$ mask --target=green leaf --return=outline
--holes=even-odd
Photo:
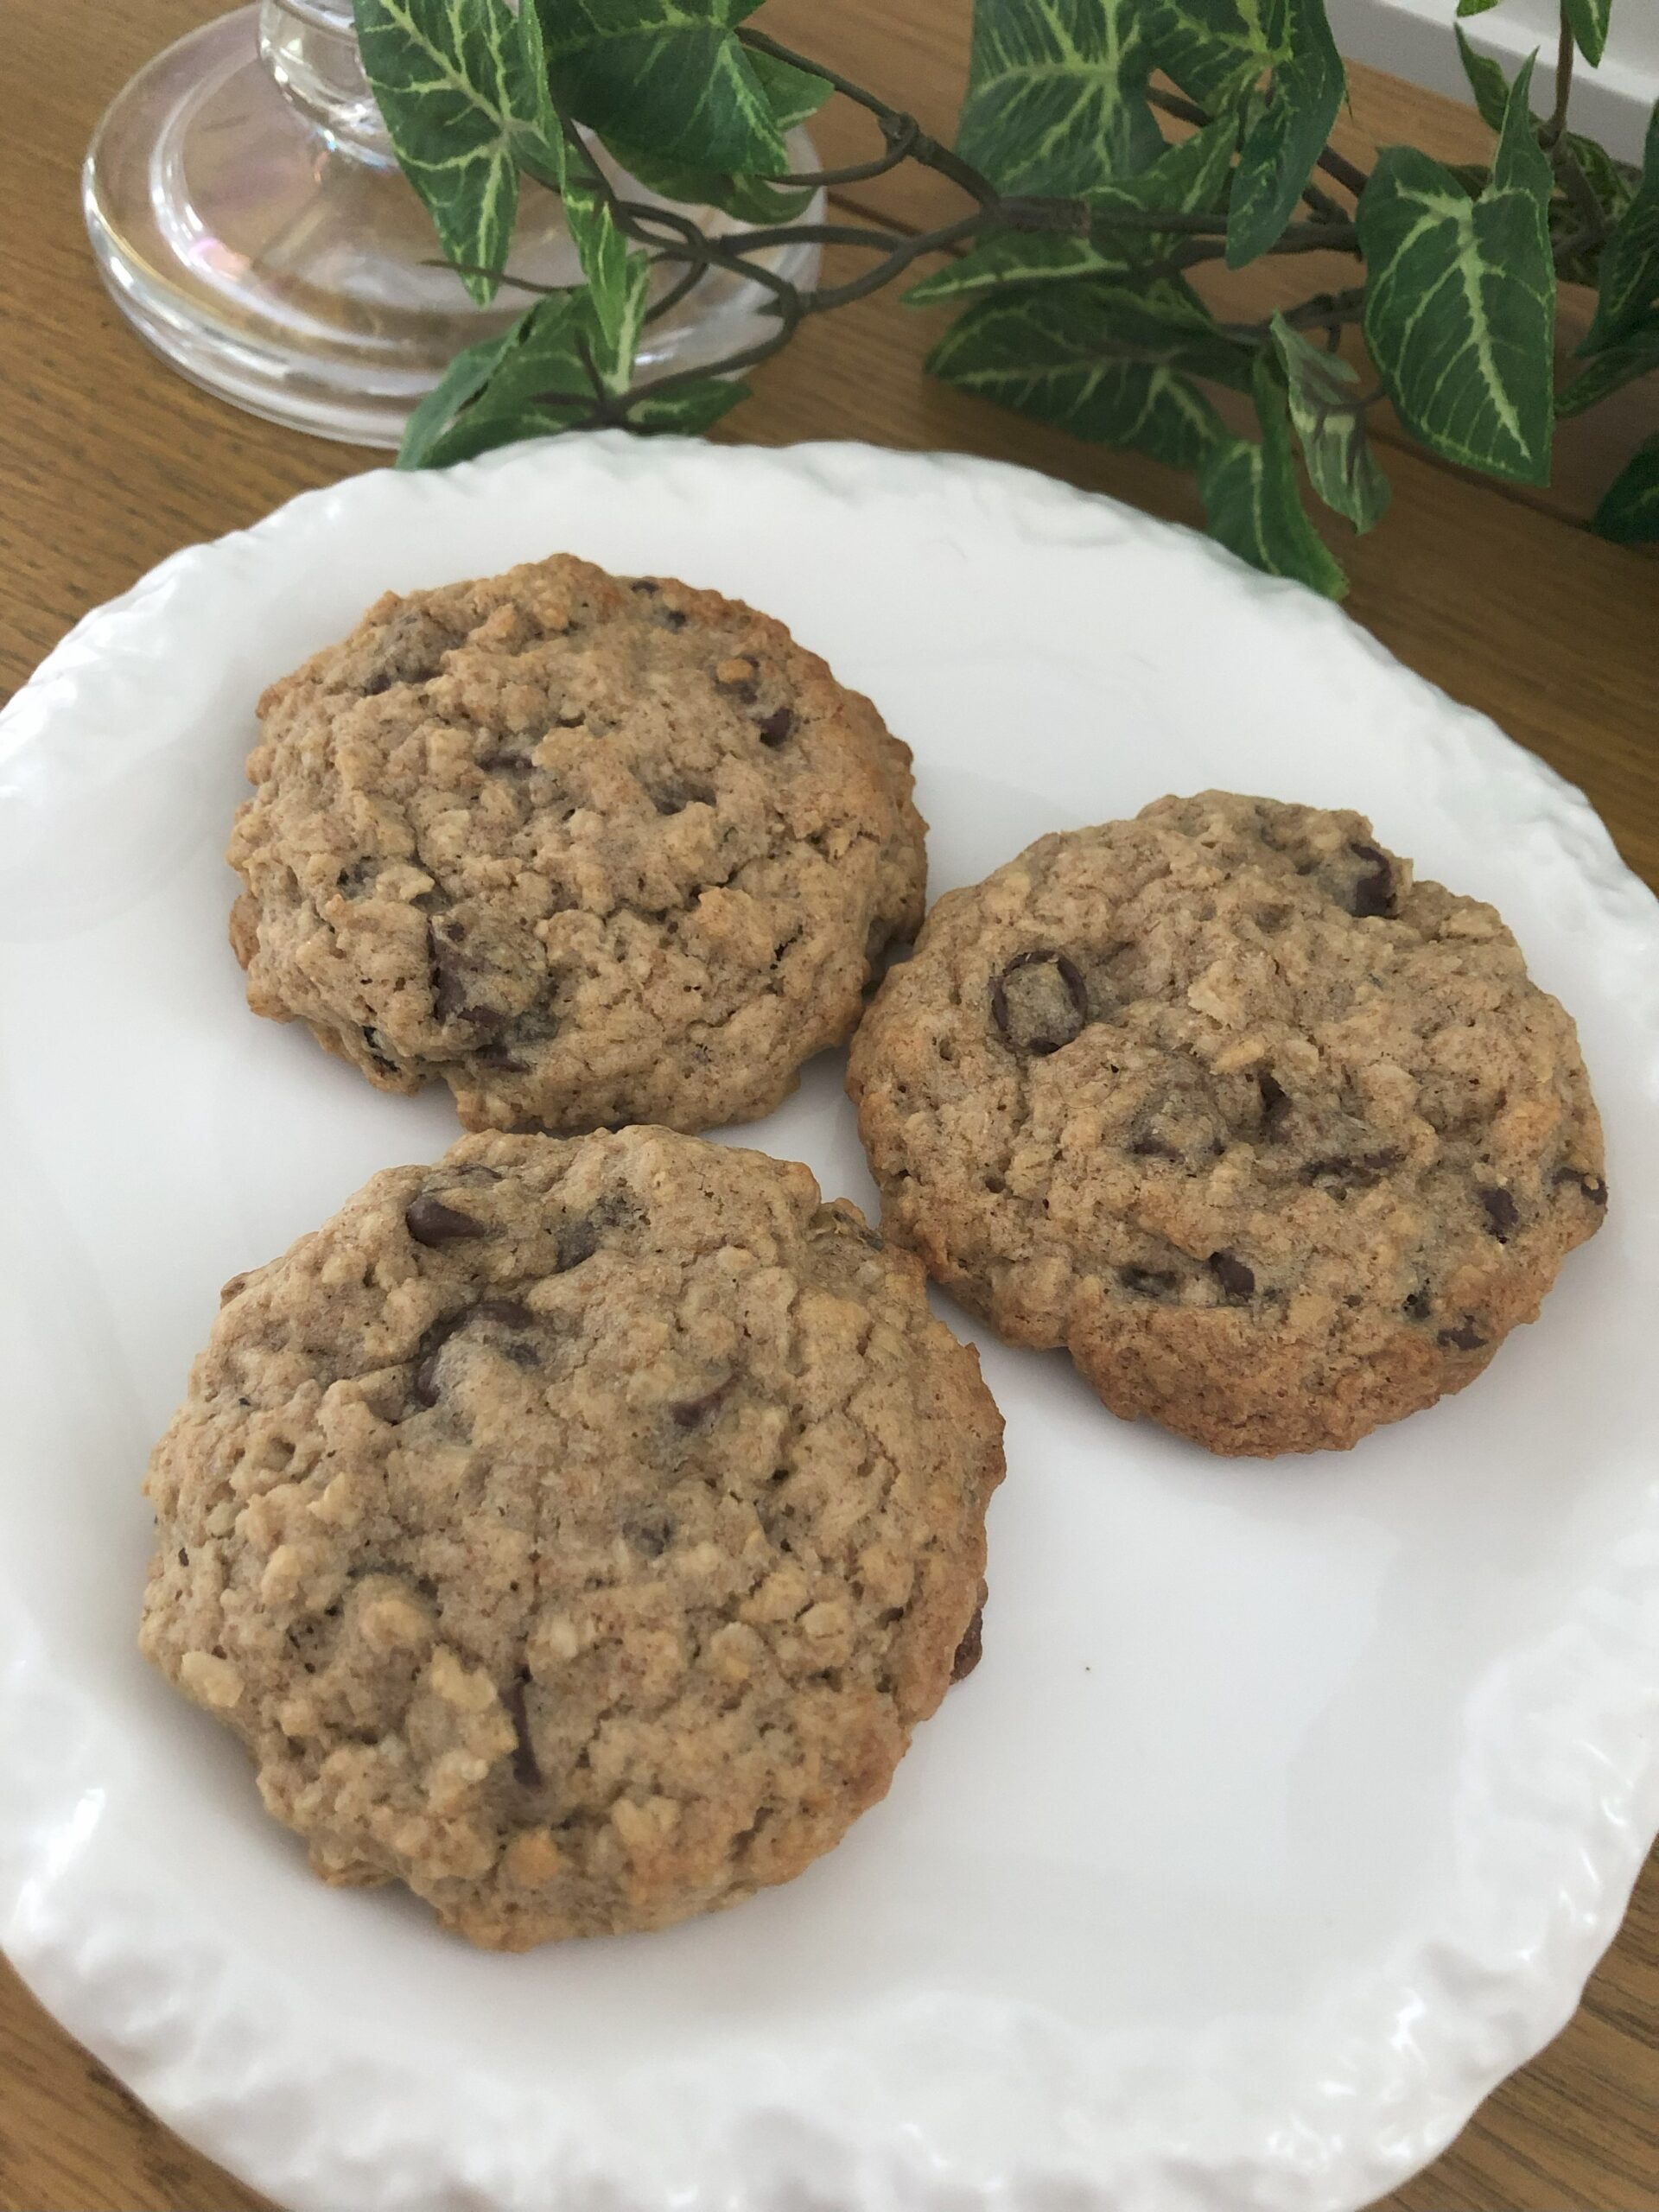
[[[1655,316],[1633,328],[1621,340],[1595,354],[1582,372],[1556,395],[1555,409],[1558,418],[1577,416],[1637,378],[1659,371],[1659,316]]]
[[[1639,448],[1605,494],[1592,519],[1592,528],[1600,536],[1620,543],[1659,542],[1659,435],[1655,435]]]
[[[1455,28],[1459,56],[1481,118],[1494,132],[1502,128],[1509,96],[1509,84],[1502,67],[1496,60],[1479,52],[1471,44],[1459,27]]]
[[[471,296],[481,305],[494,295],[498,271],[505,261],[518,206],[515,101],[520,95],[516,26],[504,0],[353,0],[362,60],[401,166],[429,211],[445,253],[453,263],[472,265],[461,277]]]
[[[1158,154],[1163,139],[1144,95],[1150,66],[1141,25],[1145,0],[976,0],[969,87],[958,124],[957,150],[1006,192],[1072,195],[1139,170]]]
[[[596,402],[587,363],[602,340],[585,289],[556,293],[535,302],[501,338],[470,349],[453,364],[441,385],[410,419],[398,459],[399,467],[442,466],[516,438],[564,429],[590,416]]]
[[[1435,453],[1492,474],[1535,484],[1548,481],[1553,418],[1552,379],[1555,282],[1547,226],[1552,172],[1536,139],[1529,104],[1532,67],[1529,60],[1510,95],[1491,182],[1476,202],[1446,168],[1413,148],[1389,148],[1379,158],[1357,209],[1358,237],[1369,274],[1363,321],[1365,340],[1397,415],[1414,436]]]
[[[827,79],[763,51],[746,49],[749,63],[763,87],[774,124],[780,133],[785,133],[808,119],[825,104],[835,90]]]
[[[1048,232],[1002,232],[988,236],[964,255],[948,258],[901,296],[904,305],[917,307],[933,306],[1007,287],[1104,274],[1127,275],[1130,266],[1128,252],[1102,252],[1089,238]]]
[[[906,305],[930,305],[1011,284],[1097,274],[1122,275],[1168,252],[1173,234],[1141,226],[1114,228],[1112,216],[1159,210],[1194,213],[1218,212],[1227,186],[1236,134],[1230,122],[1223,119],[1169,145],[1148,168],[1117,185],[1103,187],[1085,196],[1096,226],[1090,237],[1011,232],[995,233],[963,255],[947,261],[903,296]]]
[[[1657,105],[1649,122],[1641,184],[1621,216],[1602,251],[1598,306],[1592,327],[1580,351],[1591,353],[1617,341],[1641,321],[1659,296],[1659,108]]]
[[[708,171],[767,175],[781,173],[787,159],[766,89],[734,29],[759,0],[529,0],[539,9],[545,50],[558,104],[608,140],[613,131],[664,160]]]
[[[1578,48],[1592,67],[1600,64],[1605,45],[1609,25],[1611,0],[1562,0],[1563,12]]]
[[[1363,410],[1356,404],[1357,377],[1352,365],[1311,342],[1275,312],[1271,323],[1274,343],[1286,383],[1290,420],[1297,435],[1310,481],[1320,499],[1363,532],[1375,526],[1387,509],[1390,490],[1370,443]]]
[[[1325,16],[1324,0],[1287,0],[1285,52],[1274,64],[1268,103],[1243,140],[1230,202],[1226,253],[1227,266],[1236,270],[1270,249],[1283,233],[1331,131],[1345,92],[1345,75]]]
[[[641,434],[700,435],[751,394],[749,386],[740,381],[711,377],[680,385],[658,396],[647,387],[635,397],[628,415],[628,428]]]
[[[1296,578],[1328,597],[1341,598],[1348,587],[1342,569],[1315,531],[1302,505],[1296,479],[1284,387],[1264,356],[1257,363],[1252,390],[1262,432],[1261,442],[1230,438],[1214,448],[1199,467],[1198,484],[1211,533],[1240,557],[1272,575]]]
[[[518,323],[499,335],[479,342],[455,355],[436,385],[414,410],[407,423],[395,466],[401,469],[423,466],[430,446],[445,427],[480,390],[518,340]]]
[[[516,18],[518,98],[512,104],[518,111],[509,117],[513,148],[520,166],[551,189],[563,190],[567,154],[563,128],[551,94],[549,73],[538,11],[533,3],[519,7]]]
[[[574,428],[582,417],[579,410],[525,407],[514,410],[475,409],[466,412],[432,441],[418,461],[399,465],[428,467],[448,467],[508,444],[552,435]]]
[[[1209,400],[1189,380],[1188,372],[1241,386],[1249,380],[1249,352],[1224,337],[1185,287],[1164,284],[1137,291],[1107,282],[1085,282],[992,297],[971,306],[931,350],[927,366],[945,381],[1092,441],[1137,449],[1177,467],[1192,468],[1225,432]]]
[[[1455,13],[1459,18],[1471,17],[1485,12],[1498,4],[1498,0],[1459,0]]]
[[[760,177],[732,175],[662,161],[650,151],[613,132],[604,141],[609,152],[636,181],[662,198],[690,207],[710,206],[747,222],[770,226],[792,221],[809,206],[814,188],[778,187]]]
[[[1162,69],[1180,88],[1209,111],[1233,110],[1244,101],[1264,72],[1287,57],[1289,36],[1287,0],[1151,0],[1146,10],[1154,66]]]

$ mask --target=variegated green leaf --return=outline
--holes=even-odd
[[[1235,438],[1220,441],[1199,466],[1198,484],[1211,533],[1240,557],[1266,572],[1301,581],[1328,597],[1341,598],[1348,587],[1343,571],[1315,531],[1302,505],[1297,481],[1284,389],[1265,359],[1258,359],[1252,391],[1262,435],[1259,442]]]
[[[748,223],[772,225],[792,221],[805,210],[813,195],[811,188],[779,187],[759,176],[734,175],[694,168],[666,161],[616,132],[606,134],[605,146],[626,171],[652,193],[690,207],[711,206]]]
[[[426,465],[430,448],[443,430],[482,388],[501,361],[518,341],[520,324],[515,324],[499,335],[476,343],[456,355],[436,385],[414,410],[406,425],[395,466],[404,470]]]
[[[1562,0],[1563,11],[1575,42],[1592,67],[1599,66],[1605,50],[1609,27],[1611,0]]]
[[[1556,416],[1567,417],[1582,413],[1618,390],[1643,376],[1659,372],[1659,315],[1637,325],[1618,340],[1594,354],[1581,372],[1555,396]]]
[[[648,386],[637,395],[629,410],[629,427],[637,432],[656,435],[698,435],[707,431],[728,412],[750,396],[750,387],[740,381],[710,377],[677,386],[658,396]]]
[[[765,175],[780,173],[785,163],[784,143],[766,89],[734,29],[759,0],[526,0],[538,7],[547,59],[559,105],[609,140],[613,131],[664,161],[708,171]]]
[[[1005,191],[1073,195],[1139,170],[1157,155],[1163,141],[1144,94],[1149,67],[1142,30],[1144,0],[976,0],[969,82],[959,124],[957,149]]]
[[[762,86],[775,124],[780,132],[789,131],[812,117],[831,96],[834,87],[824,79],[764,51],[746,49],[749,62]]]
[[[1228,266],[1237,269],[1269,250],[1283,233],[1326,142],[1344,95],[1346,77],[1325,17],[1324,0],[1287,0],[1284,53],[1275,60],[1267,105],[1243,137],[1230,200],[1226,256]]]
[[[1154,64],[1201,105],[1213,111],[1236,108],[1243,101],[1265,71],[1284,59],[1288,48],[1288,0],[1145,0],[1148,41]]]
[[[1375,526],[1387,509],[1390,489],[1370,442],[1363,409],[1358,405],[1357,373],[1351,363],[1313,343],[1275,313],[1271,324],[1274,344],[1285,381],[1291,423],[1298,439],[1309,479],[1320,499],[1363,532]]]
[[[1248,379],[1248,353],[1220,334],[1186,288],[1173,285],[1137,291],[1107,283],[1078,283],[986,299],[971,307],[934,346],[927,366],[944,380],[1092,441],[1141,450],[1174,467],[1191,469],[1224,433],[1212,405],[1189,379],[1193,373],[1239,385]]]
[[[1459,18],[1467,18],[1487,11],[1499,3],[1499,0],[1458,0],[1456,14]]]
[[[1604,496],[1592,518],[1592,528],[1603,537],[1620,543],[1659,543],[1659,438],[1656,435],[1638,448]]]
[[[1555,282],[1547,226],[1552,171],[1536,138],[1529,105],[1530,60],[1511,89],[1490,185],[1475,202],[1446,168],[1414,149],[1391,147],[1380,156],[1359,203],[1357,225],[1369,275],[1363,325],[1367,344],[1399,418],[1421,442],[1443,455],[1493,474],[1529,482],[1548,481],[1553,418],[1552,376]]]
[[[431,213],[442,245],[474,301],[487,302],[497,287],[493,272],[504,266],[512,232],[518,199],[515,111],[520,99],[516,27],[505,0],[353,0],[361,55],[399,162]]]
[[[552,97],[538,10],[533,3],[520,5],[516,16],[518,93],[509,118],[514,149],[521,167],[552,189],[563,189],[566,158],[563,127]]]
[[[1501,130],[1509,94],[1509,82],[1499,62],[1474,48],[1459,25],[1455,32],[1461,62],[1481,118],[1493,131]]]
[[[613,215],[592,158],[582,147],[569,145],[549,89],[538,16],[534,6],[525,5],[518,18],[524,93],[521,105],[531,119],[524,137],[518,142],[520,159],[562,196],[567,221],[589,292],[596,330],[595,364],[608,390],[626,390],[643,320],[650,280],[649,256],[631,251]]]
[[[1085,275],[1122,274],[1168,253],[1173,234],[1137,225],[1114,226],[1113,217],[1161,210],[1193,213],[1217,212],[1224,200],[1235,140],[1232,124],[1225,120],[1209,125],[1172,144],[1146,169],[1135,176],[1084,195],[1096,223],[1090,237],[1014,232],[995,233],[966,254],[949,260],[905,295],[906,304],[928,306],[1007,285]]]
[[[556,293],[537,302],[498,340],[469,350],[470,365],[464,375],[457,360],[439,388],[411,418],[399,456],[399,467],[442,466],[518,438],[563,429],[589,416],[597,400],[590,364],[602,341],[586,290]]]
[[[1598,304],[1595,316],[1580,351],[1590,353],[1618,341],[1643,320],[1659,298],[1659,105],[1656,107],[1648,127],[1641,184],[1618,221],[1602,251]]]

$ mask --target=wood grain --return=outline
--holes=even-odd
[[[8,400],[0,417],[0,686],[15,684],[73,620],[181,544],[245,524],[299,490],[378,460],[244,417],[181,382],[141,347],[98,287],[79,226],[76,181],[80,155],[99,109],[147,54],[214,10],[202,0],[142,0],[119,10],[89,0],[8,0],[9,129],[0,144],[8,246],[0,259],[0,359]],[[1659,883],[1659,734],[1654,649],[1659,636],[1659,563],[1599,544],[1562,518],[1585,511],[1634,438],[1655,424],[1653,397],[1638,394],[1631,417],[1565,440],[1555,487],[1537,499],[1512,496],[1395,447],[1395,507],[1381,531],[1342,549],[1355,579],[1351,612],[1409,664],[1497,720],[1590,792],[1633,866]],[[1654,1860],[1576,2018],[1555,2044],[1491,2098],[1451,2152],[1386,2202],[1394,2212],[1659,2212],[1659,1859]],[[769,444],[820,435],[975,452],[1020,461],[1184,521],[1196,518],[1189,487],[1147,462],[1095,450],[925,382],[919,365],[934,321],[883,297],[810,326],[734,420],[732,435]],[[0,1967],[0,2212],[251,2212],[263,2202],[171,2136],[41,2013],[9,1971]],[[929,124],[947,131],[965,56],[966,0],[769,0],[767,26],[915,106]],[[1480,149],[1480,125],[1465,111],[1369,73],[1355,72],[1352,145],[1407,137],[1453,159]],[[924,178],[874,196],[907,224],[938,220],[938,187]],[[856,127],[826,116],[819,136],[828,159],[844,159]]]

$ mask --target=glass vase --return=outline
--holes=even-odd
[[[399,169],[360,62],[349,0],[260,0],[189,34],[153,60],[123,89],[97,128],[84,166],[83,207],[99,269],[115,299],[142,336],[191,380],[257,415],[322,435],[375,446],[396,447],[410,412],[461,348],[499,331],[524,308],[527,296],[505,286],[490,307],[476,308],[442,257],[429,219]],[[714,270],[671,312],[648,327],[639,360],[640,378],[715,361],[765,334],[764,290],[751,281]],[[572,285],[581,275],[557,196],[524,178],[510,267],[538,285]],[[768,251],[768,264],[792,283],[810,284],[817,275],[817,248],[796,243]],[[810,137],[798,130],[788,142],[792,168],[805,172],[817,166]],[[712,209],[690,209],[704,228],[731,235],[744,226]],[[630,181],[630,196],[655,200]]]

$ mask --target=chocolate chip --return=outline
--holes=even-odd
[[[539,1369],[542,1364],[541,1356],[533,1344],[516,1340],[504,1345],[505,1355],[511,1363],[524,1370],[531,1370]]]
[[[1484,1347],[1486,1340],[1466,1319],[1455,1327],[1442,1329],[1438,1332],[1437,1342],[1443,1346],[1467,1351]]]
[[[556,1272],[569,1271],[591,1257],[600,1246],[604,1231],[626,1224],[636,1217],[636,1209],[629,1199],[613,1193],[598,1200],[584,1215],[562,1222],[556,1233]]]
[[[695,1427],[709,1414],[717,1408],[731,1388],[735,1377],[730,1375],[721,1382],[695,1399],[677,1403],[670,1408],[671,1417],[677,1427],[686,1430]]]
[[[958,1645],[953,1661],[951,1673],[951,1682],[959,1682],[974,1670],[982,1656],[982,1606],[976,1609]]]
[[[1428,1319],[1432,1312],[1432,1301],[1427,1290],[1421,1287],[1411,1292],[1403,1301],[1402,1311],[1411,1319],[1421,1321]]]
[[[514,1043],[511,1039],[496,1036],[486,1039],[478,1048],[474,1056],[478,1065],[502,1071],[522,1071],[527,1064],[515,1056]]]
[[[432,1248],[487,1235],[486,1228],[469,1216],[453,1208],[430,1192],[419,1194],[405,1210],[404,1221],[410,1236],[422,1245]]]
[[[506,1300],[488,1300],[480,1301],[472,1309],[468,1319],[475,1319],[511,1329],[534,1326],[535,1315],[519,1301]]]
[[[626,1532],[629,1541],[645,1557],[659,1557],[666,1549],[674,1532],[674,1523],[671,1516],[664,1511],[646,1515],[629,1526]]]
[[[429,1408],[437,1403],[439,1396],[439,1363],[442,1351],[454,1335],[475,1319],[489,1322],[506,1329],[521,1329],[534,1325],[535,1317],[524,1305],[512,1300],[489,1300],[452,1312],[429,1326],[416,1350],[416,1370],[410,1387],[410,1395],[418,1406]],[[512,1347],[508,1349],[508,1357],[514,1357]]]
[[[1269,1141],[1276,1140],[1291,1109],[1289,1096],[1270,1071],[1262,1071],[1258,1075],[1263,1132]]]
[[[368,677],[361,686],[361,695],[365,697],[374,697],[383,694],[391,688],[396,679],[387,671],[382,671]]]
[[[1154,1299],[1161,1299],[1178,1288],[1178,1278],[1172,1274],[1131,1266],[1118,1269],[1118,1280],[1122,1287],[1133,1294]]]
[[[1255,1294],[1255,1279],[1252,1269],[1230,1252],[1219,1250],[1210,1255],[1207,1265],[1224,1294],[1230,1299],[1248,1299]]]
[[[733,676],[722,675],[716,671],[715,679],[717,688],[726,695],[745,704],[753,704],[757,696],[759,671],[757,664],[746,656],[734,656],[731,661],[720,664],[720,667],[728,667],[740,664],[747,669],[747,674]]]
[[[416,1349],[416,1365],[410,1394],[418,1406],[430,1408],[439,1400],[438,1366],[440,1353],[448,1340],[470,1318],[468,1310],[463,1307],[441,1318],[426,1330]]]
[[[769,747],[779,746],[791,735],[795,724],[795,714],[789,706],[780,706],[759,723],[758,728],[761,742]]]
[[[1305,1185],[1323,1189],[1340,1198],[1351,1192],[1372,1187],[1384,1173],[1398,1164],[1402,1156],[1397,1150],[1383,1149],[1357,1156],[1331,1156],[1306,1162],[1300,1171],[1300,1179]]]
[[[631,581],[630,588],[635,593],[642,595],[655,596],[659,593],[660,587],[654,580],[648,578],[639,578]]]
[[[382,1049],[383,1040],[376,1029],[367,1024],[361,1027],[361,1034],[371,1058],[380,1069],[390,1074],[397,1072],[396,1064]]]
[[[683,612],[672,608],[664,608],[660,617],[663,626],[677,632],[685,626],[687,617]]]
[[[1507,1243],[1509,1235],[1518,1225],[1519,1215],[1514,1198],[1508,1191],[1500,1187],[1482,1187],[1478,1192],[1479,1200],[1487,1215],[1490,1231],[1500,1243]]]
[[[1011,1049],[1039,1058],[1054,1053],[1073,1040],[1088,1021],[1088,991],[1077,966],[1064,953],[1050,949],[1033,949],[1012,959],[991,984],[990,1001],[992,1020]],[[1050,987],[1014,986],[1016,1003],[1011,1009],[1009,990],[1011,978],[1050,967],[1063,989],[1063,998]]]
[[[1351,912],[1358,918],[1387,917],[1393,910],[1395,890],[1393,870],[1388,857],[1373,845],[1356,842],[1350,844],[1351,853],[1368,864],[1368,873],[1357,880],[1351,895]]]
[[[1554,1180],[1558,1185],[1570,1183],[1575,1185],[1586,1198],[1598,1206],[1606,1206],[1608,1196],[1606,1182],[1599,1177],[1572,1167],[1563,1167],[1556,1172]]]
[[[188,1567],[188,1552],[184,1547],[179,1547],[176,1556],[178,1565],[181,1567]]]
[[[1160,1158],[1173,1161],[1179,1161],[1183,1155],[1173,1147],[1154,1134],[1146,1133],[1135,1136],[1130,1143],[1129,1151],[1136,1156]]]
[[[514,1727],[516,1741],[512,1759],[513,1777],[524,1789],[541,1789],[544,1780],[534,1751],[526,1707],[528,1677],[521,1672],[505,1693],[503,1702]]]
[[[463,971],[467,963],[455,950],[454,938],[464,932],[453,929],[448,935],[441,934],[429,920],[427,934],[429,983],[435,1019],[441,1023],[448,1022],[461,1011],[469,996],[469,984]]]
[[[372,885],[378,880],[378,862],[370,856],[360,856],[338,874],[335,887],[346,896],[355,898]]]

